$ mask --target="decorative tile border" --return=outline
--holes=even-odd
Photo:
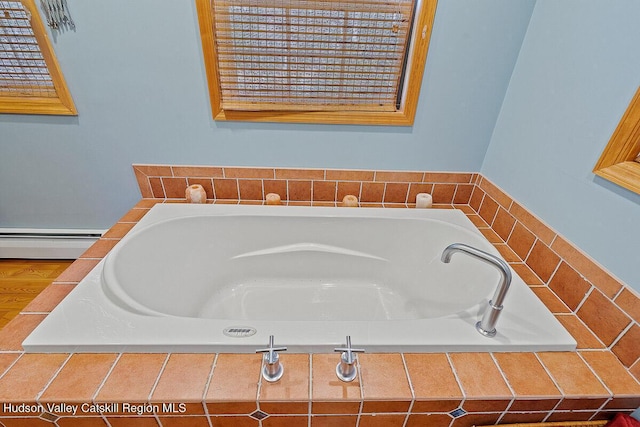
[[[464,173],[451,173],[160,166],[133,166],[143,195],[163,195],[156,199],[144,198],[0,333],[0,402],[11,402],[14,406],[1,405],[0,420],[5,426],[42,425],[124,426],[131,425],[255,426],[432,426],[462,427],[478,424],[605,419],[617,412],[629,413],[640,405],[640,365],[638,296],[481,175]],[[280,382],[273,384],[260,380],[261,359],[259,355],[199,354],[23,354],[19,343],[155,203],[179,203],[186,186],[196,180],[211,185],[211,203],[262,203],[257,197],[276,188],[286,191],[285,204],[337,205],[343,192],[365,194],[364,206],[410,207],[416,192],[433,192],[438,208],[460,208],[491,241],[578,341],[579,351],[563,353],[508,353],[364,354],[359,359],[359,378],[348,385],[335,380],[336,354],[282,354],[282,360],[289,368]],[[215,195],[249,197],[245,199],[221,199]],[[79,405],[74,418],[71,405]],[[380,376],[379,372],[394,372],[389,376]]]

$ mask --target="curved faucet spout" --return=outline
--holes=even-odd
[[[445,248],[441,257],[441,261],[445,263],[449,263],[453,254],[457,252],[463,253],[480,260],[495,267],[500,272],[501,278],[492,299],[490,300],[481,320],[476,325],[476,329],[484,336],[492,337],[496,335],[496,330],[495,326],[503,306],[503,302],[511,283],[512,277],[509,266],[501,259],[493,255],[468,245],[460,243],[454,243]]]

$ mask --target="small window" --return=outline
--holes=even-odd
[[[594,169],[594,173],[631,191],[640,194],[640,89],[639,87],[630,104]]]
[[[0,1],[0,113],[72,115],[77,114],[38,12],[33,0]]]
[[[349,0],[196,0],[213,114],[215,120],[411,125],[414,119],[435,8],[437,0]]]

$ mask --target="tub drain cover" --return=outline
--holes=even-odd
[[[236,338],[243,338],[252,336],[256,334],[257,330],[253,327],[239,326],[232,327],[228,327],[223,330],[223,334],[226,336]]]

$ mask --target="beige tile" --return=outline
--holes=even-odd
[[[39,324],[47,315],[33,314],[19,314],[14,318],[0,330],[0,351],[19,351],[23,350],[22,343],[26,338]]]
[[[117,223],[109,229],[103,236],[103,238],[122,238],[132,229],[135,224],[131,223]]]
[[[248,401],[255,402],[257,398],[258,384],[260,379],[262,358],[261,354],[219,354],[216,360],[216,362],[206,396],[206,402],[217,401]]]
[[[501,206],[508,210],[513,200],[510,196],[509,196],[502,190],[490,181],[485,177],[483,177],[480,183],[480,187],[488,194]]]
[[[469,205],[476,211],[474,212],[478,212],[482,203],[483,197],[484,199],[485,194],[484,190],[483,190],[476,186],[473,190],[470,200]]]
[[[587,293],[591,288],[591,284],[585,280],[580,274],[563,261],[560,264],[557,270],[554,274],[549,284],[549,286],[567,305],[571,310],[575,310],[582,301]]]
[[[24,354],[0,379],[0,401],[5,402],[34,402],[40,393],[50,381],[63,364],[68,358],[69,354]]]
[[[161,178],[155,177],[148,178],[149,185],[151,189],[152,197],[157,198],[162,198],[162,199],[166,198],[166,196]]]
[[[614,395],[627,396],[635,396],[640,398],[640,384],[628,373],[626,368],[620,362],[616,356],[609,352],[586,351],[580,353],[582,357],[593,370],[606,386]]]
[[[410,183],[409,189],[407,197],[407,203],[415,203],[416,201],[417,194],[422,193],[426,193],[431,194],[433,190],[433,184],[417,183]]]
[[[83,253],[80,256],[80,258],[103,258],[118,242],[117,240],[105,239],[103,238],[98,240],[92,245]]]
[[[434,204],[440,203],[449,204],[453,203],[453,201],[456,189],[456,184],[435,183],[433,189],[431,193]]]
[[[178,198],[183,199],[185,196],[185,191],[187,186],[187,182],[186,178],[180,177],[177,178],[173,177],[163,177],[162,180],[162,184],[164,188],[165,196],[168,198]]]
[[[322,402],[331,401],[335,401],[341,403],[345,401],[357,401],[356,409],[358,408],[361,397],[361,393],[360,382],[358,377],[351,382],[344,382],[338,379],[335,371],[336,367],[340,360],[340,355],[337,353],[333,354],[312,354],[312,396],[314,403],[318,401]],[[353,407],[353,402],[348,402],[348,407],[351,411]],[[345,413],[343,412],[320,412],[323,413]],[[323,405],[319,405],[318,408],[323,407]]]
[[[445,354],[404,354],[405,362],[415,397],[414,404],[412,408],[412,412],[450,412],[460,405],[463,395],[459,387],[452,369]]]
[[[51,312],[75,287],[75,285],[69,284],[52,284],[46,288],[21,311],[26,312]]]
[[[526,209],[516,202],[513,202],[509,211],[517,220],[521,222],[531,231],[544,243],[550,246],[557,234],[545,224]]]
[[[20,353],[0,353],[0,379],[4,373],[21,355]]]
[[[400,354],[390,353],[388,354],[359,354],[359,359],[364,401],[363,412],[373,413],[386,412],[404,412],[408,410],[412,395],[406,375],[403,361]]]
[[[344,197],[348,195],[352,195],[359,199],[360,197],[361,183],[359,182],[339,181],[337,184],[337,190],[336,201],[341,202],[344,198]]]
[[[342,415],[338,416],[322,415],[314,415],[311,419],[311,427],[355,427],[358,420],[358,416],[348,416]]]
[[[578,317],[592,330],[605,345],[610,345],[630,323],[631,319],[624,314],[621,310],[599,291],[594,289],[577,312]]]
[[[564,394],[568,397],[580,397],[587,398],[608,397],[609,393],[602,385],[589,368],[580,357],[577,353],[569,352],[544,352],[537,354],[539,358],[551,375],[557,385]]]
[[[557,315],[556,317],[565,328],[573,337],[576,340],[578,349],[601,349],[605,348],[604,344],[591,332],[577,316],[573,315]]]
[[[470,200],[474,185],[470,184],[457,184],[456,190],[453,201],[454,204],[468,204]]]
[[[555,293],[548,288],[544,286],[535,286],[530,288],[536,295],[545,305],[551,312],[555,314],[562,313],[567,314],[572,312],[566,305],[566,304],[555,295]]]
[[[541,364],[533,353],[495,353],[494,357],[512,389],[516,395],[516,400],[525,397],[537,397],[554,398],[559,399],[561,394]]]
[[[508,240],[516,222],[515,218],[510,214],[503,208],[499,208],[494,218],[492,225],[493,230],[504,240]]]
[[[262,379],[259,398],[262,406],[262,402],[277,401],[309,401],[309,354],[281,354],[280,360],[284,368],[284,374],[278,382],[270,383]]]
[[[131,165],[135,171],[136,170],[143,174],[147,176],[172,176],[171,166],[167,165],[152,165],[136,164]]]
[[[415,172],[393,171],[376,171],[375,176],[375,181],[388,183],[392,182],[401,183],[399,182],[406,183],[415,182],[417,183],[422,182],[424,174],[423,172]]]
[[[386,185],[383,202],[388,203],[406,203],[408,194],[409,184],[405,183],[393,183],[389,182]]]
[[[405,427],[423,427],[427,426],[432,427],[448,427],[452,421],[452,417],[447,414],[441,414],[435,413],[433,414],[412,414],[408,416],[407,422]]]
[[[480,207],[479,214],[488,224],[492,224],[497,212],[499,206],[490,196],[485,196],[482,203]]]
[[[127,212],[124,216],[120,218],[118,222],[122,223],[126,223],[137,222],[149,212],[149,209],[145,209],[135,208]]]
[[[309,420],[309,416],[281,416],[275,415],[267,418],[262,421],[262,427],[308,427]]]
[[[118,354],[102,354],[98,353],[94,354],[77,353],[72,355],[53,381],[49,385],[41,396],[40,401],[47,402],[91,402],[96,392],[116,360]]]
[[[526,258],[534,243],[536,239],[535,235],[528,230],[520,223],[516,223],[507,242],[507,243],[521,259],[526,259]]]
[[[537,240],[525,261],[528,266],[546,283],[548,281],[560,262],[560,258],[547,246],[539,240]]]
[[[458,384],[446,354],[438,353],[432,353],[416,354],[406,353],[404,358],[416,399],[461,399],[463,395]]]
[[[374,171],[358,170],[337,170],[328,169],[326,172],[326,180],[347,181],[373,181],[375,172]]]
[[[262,180],[248,179],[238,179],[239,196],[241,200],[263,200],[264,198],[262,186]]]
[[[259,427],[259,421],[254,419],[247,416],[232,416],[228,417],[210,417],[212,427]]]
[[[149,397],[153,387],[166,360],[169,355],[163,354],[122,354],[95,398],[99,402],[120,401],[126,396],[127,402],[146,402]]]
[[[471,183],[472,174],[465,173],[445,172],[426,172],[423,178],[423,182],[436,183]]]
[[[204,395],[205,387],[209,378],[215,355],[211,354],[183,354],[175,353],[170,355],[169,359],[162,372],[156,387],[152,395],[151,400],[155,402],[169,401],[192,402],[201,402]]]
[[[638,324],[634,324],[620,339],[612,348],[613,352],[626,367],[631,367],[640,357],[640,327]]]
[[[609,298],[613,298],[618,293],[622,286],[618,281],[568,241],[560,236],[553,241],[552,248],[556,252],[576,270],[581,274]]]
[[[196,178],[206,178],[223,177],[223,173],[222,168],[218,167],[210,166],[171,166],[173,176],[177,177]]]
[[[207,199],[214,199],[213,180],[210,178],[188,178],[188,186],[194,185],[198,185],[202,186],[205,192]],[[185,196],[186,199],[186,193]]]
[[[177,416],[173,417],[169,416],[165,416],[163,417],[159,417],[163,427],[209,427],[208,417],[202,416]]]
[[[512,394],[503,379],[498,368],[491,357],[490,353],[452,353],[449,356],[462,387],[464,393],[467,398],[481,398],[488,399],[511,398]]]
[[[397,415],[393,414],[380,414],[370,415],[364,414],[360,416],[358,427],[404,427],[404,424],[406,416],[405,414],[401,414]]]
[[[216,199],[226,199],[235,200],[239,198],[238,189],[238,183],[237,179],[233,179],[213,178],[213,184],[215,196]]]
[[[632,318],[637,322],[640,322],[640,297],[636,296],[629,288],[624,288],[615,299],[615,303],[623,310]]]
[[[363,182],[361,186],[361,195],[359,200],[362,202],[381,203],[383,200],[384,190],[385,184],[378,182],[375,183]]]
[[[271,168],[240,167],[224,167],[224,176],[227,178],[242,178],[265,179],[271,179],[275,178],[275,170]]]
[[[294,201],[311,201],[311,193],[312,189],[311,185],[312,181],[300,180],[288,180],[287,184],[288,188],[288,194],[289,200]]]
[[[275,169],[275,179],[304,180],[325,180],[325,173],[323,169]]]
[[[286,201],[288,196],[287,193],[287,180],[263,180],[264,195],[271,193],[278,194],[282,201]]]
[[[57,277],[56,282],[71,282],[76,283],[80,281],[98,264],[100,260],[94,259],[77,259],[73,264]]]
[[[543,282],[541,280],[526,264],[518,262],[519,263],[511,263],[510,265],[513,269],[523,280],[527,285],[534,286],[543,285]]]
[[[329,201],[333,202],[336,200],[337,184],[335,181],[313,181],[313,201]]]

